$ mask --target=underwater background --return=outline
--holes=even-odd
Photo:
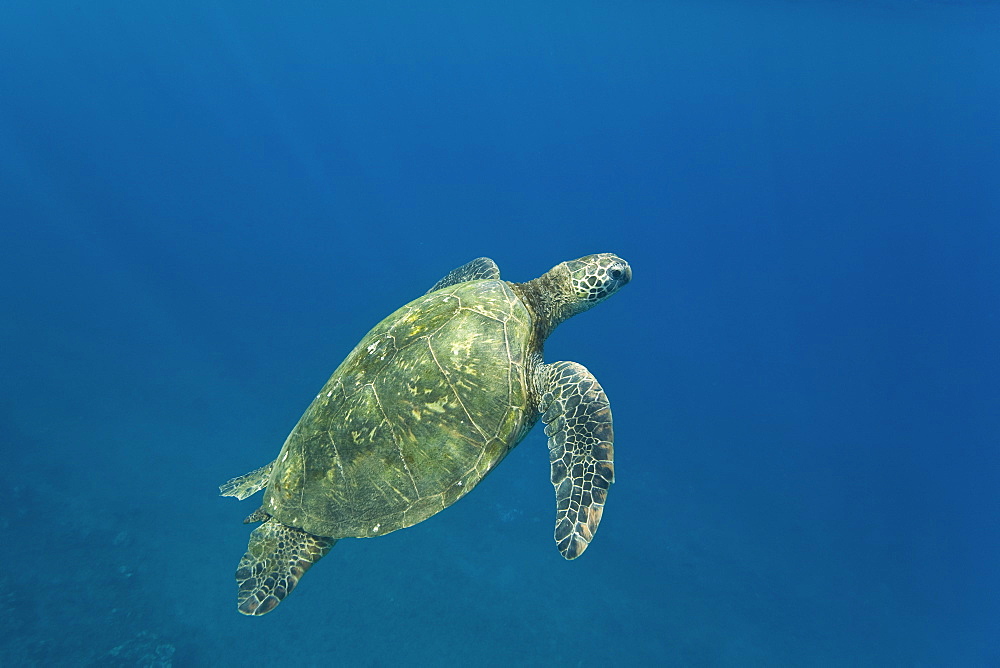
[[[676,0],[601,2],[48,2],[5,0],[0,9],[0,491],[0,665],[133,666],[345,665],[1000,666],[1000,38],[1000,6],[993,2]],[[217,484],[268,462],[328,375],[372,325],[474,256],[492,256],[508,280],[528,281],[563,260],[608,250],[631,262],[634,281],[611,300],[561,326],[547,342],[546,360],[579,360],[599,378],[613,403],[617,471],[600,531],[586,555],[563,561],[552,540],[554,507],[545,439],[540,426],[466,499],[423,523],[375,540],[342,540],[273,614],[253,619],[236,613],[234,573],[251,528],[240,523],[260,502],[218,497]]]

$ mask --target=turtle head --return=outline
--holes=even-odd
[[[531,310],[535,318],[535,327],[540,340],[544,340],[556,326],[570,317],[587,310],[609,297],[631,280],[631,269],[627,262],[612,253],[601,253],[587,256],[558,264],[540,277],[527,283],[513,284],[519,294]]]
[[[612,295],[631,280],[631,268],[626,261],[611,253],[603,253],[586,256],[575,260],[565,262],[552,270],[555,271],[564,266],[568,277],[568,305],[571,309],[570,316],[585,311]]]

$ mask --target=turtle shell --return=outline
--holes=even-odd
[[[275,462],[262,509],[286,525],[331,538],[376,536],[416,524],[455,502],[475,486],[524,436],[538,417],[529,389],[527,366],[535,348],[531,315],[508,284],[500,280],[476,280],[452,286],[425,295],[400,308],[372,329],[334,372],[290,434]]]

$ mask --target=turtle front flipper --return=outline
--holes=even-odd
[[[275,608],[296,586],[304,573],[336,544],[336,539],[317,536],[283,524],[272,518],[268,519],[251,533],[247,551],[241,559],[235,575],[238,583],[238,611],[247,615],[263,615]],[[247,520],[263,519],[255,513]]]
[[[433,286],[427,293],[430,293],[446,287],[474,280],[487,279],[500,279],[500,270],[496,263],[490,258],[480,257],[465,264],[453,270]]]
[[[556,493],[557,513],[554,536],[559,550],[566,559],[575,559],[587,548],[597,530],[610,484],[614,481],[612,416],[608,399],[595,377],[583,366],[574,362],[561,361],[549,364],[540,364],[536,372],[536,387],[540,397],[539,408],[548,438],[552,482]]]
[[[220,495],[235,497],[240,500],[244,500],[267,486],[269,481],[270,475],[274,462],[273,461],[260,468],[238,477],[231,479],[219,487],[220,491]]]

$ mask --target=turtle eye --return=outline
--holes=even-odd
[[[609,273],[610,278],[614,280],[619,280],[623,275],[623,271],[616,267],[610,270]]]

